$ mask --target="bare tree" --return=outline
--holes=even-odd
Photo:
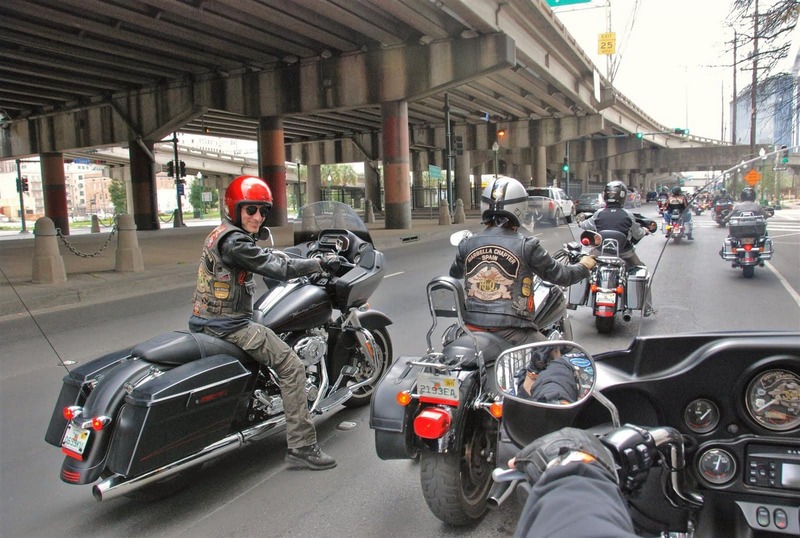
[[[772,74],[779,62],[789,54],[791,43],[791,35],[795,28],[800,14],[800,0],[734,0],[727,21],[735,28],[740,39],[738,45],[745,49],[752,49],[756,51],[743,61],[751,61],[756,59],[767,75]],[[755,11],[759,11],[757,19]]]

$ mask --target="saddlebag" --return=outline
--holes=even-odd
[[[589,287],[588,278],[585,278],[580,281],[569,286],[568,291],[568,301],[567,308],[574,310],[581,305],[585,305],[587,301]]]
[[[54,408],[45,436],[45,441],[60,448],[68,421],[63,414],[64,408],[70,406],[83,406],[91,389],[91,385],[121,362],[128,359],[130,355],[129,350],[121,350],[103,356],[78,366],[69,372],[63,379],[62,388]]]
[[[650,276],[645,266],[637,266],[631,268],[628,272],[627,278],[626,295],[626,306],[632,310],[641,310],[644,306],[647,287],[649,283]]]
[[[110,446],[107,466],[111,471],[124,476],[136,476],[195,453],[231,433],[237,410],[245,410],[249,402],[249,392],[245,390],[252,373],[233,357],[226,355],[213,355],[172,369],[132,390],[120,412],[115,433]]]
[[[373,393],[370,412],[370,428],[375,429],[376,449],[378,457],[382,460],[411,458],[415,451],[414,445],[415,437],[412,429],[407,427],[411,422],[418,406],[416,398],[407,406],[401,406],[395,398],[398,393],[404,391],[412,391],[416,382],[418,374],[422,371],[421,367],[407,364],[412,361],[419,361],[422,357],[402,356],[397,359],[379,382]]]

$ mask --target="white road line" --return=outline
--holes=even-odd
[[[393,274],[386,275],[383,277],[384,279],[400,275],[405,273],[405,271],[400,271],[402,272],[391,273]]]
[[[780,274],[778,270],[774,268],[770,262],[764,261],[766,266],[779,280],[783,285],[790,295],[795,301],[800,308],[800,295],[794,290],[786,279]]]

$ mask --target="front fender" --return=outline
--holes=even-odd
[[[364,311],[358,311],[357,314],[359,321],[363,327],[369,330],[383,328],[393,323],[391,320],[386,314],[376,310],[371,309]]]

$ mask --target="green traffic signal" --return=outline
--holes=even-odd
[[[788,164],[789,161],[787,148],[784,144],[781,148],[782,155],[781,159],[781,163],[784,164]]]
[[[636,132],[636,138],[638,139],[642,139],[644,135],[642,132]]]
[[[562,171],[566,173],[567,172],[568,172],[570,167],[567,159],[565,156],[564,161],[562,167]]]

